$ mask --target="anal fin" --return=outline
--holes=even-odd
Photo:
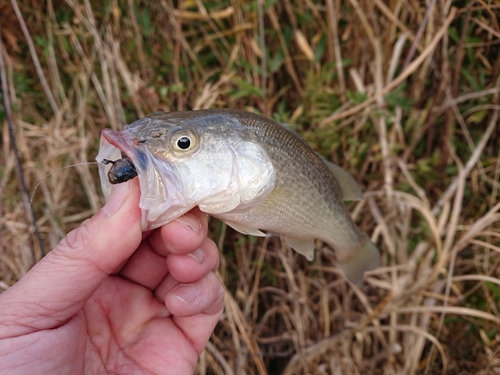
[[[299,239],[288,237],[282,237],[289,246],[297,252],[303,255],[311,262],[314,258],[314,251],[315,247],[314,240],[310,239]]]

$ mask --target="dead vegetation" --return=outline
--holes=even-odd
[[[353,216],[383,252],[383,266],[369,274],[361,289],[346,284],[335,265],[333,252],[319,244],[315,260],[310,263],[274,238],[262,240],[240,236],[214,221],[211,232],[223,253],[220,274],[227,288],[225,313],[199,363],[199,374],[500,374],[500,125],[500,30],[498,1],[309,0],[285,1],[134,1],[48,0],[0,0],[2,50],[17,142],[30,194],[41,180],[32,200],[44,246],[48,249],[103,204],[95,165],[65,167],[94,160],[102,127],[118,128],[154,110],[182,110],[215,107],[244,108],[292,124],[319,152],[353,173],[365,190],[365,200],[350,207]],[[7,126],[3,120],[0,176],[0,288],[6,289],[20,278],[40,256],[19,187]]]

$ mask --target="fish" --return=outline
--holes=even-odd
[[[204,212],[220,220],[241,233],[256,236],[279,235],[293,249],[313,261],[316,240],[322,241],[334,250],[339,266],[348,280],[359,285],[366,271],[372,270],[380,266],[380,252],[368,235],[358,228],[347,211],[343,201],[363,199],[362,190],[349,172],[328,161],[313,150],[308,143],[287,125],[247,111],[228,109],[208,109],[182,112],[155,112],[128,125],[121,131],[103,128],[97,158],[101,184],[105,197],[109,197],[116,184],[138,177],[141,190],[140,205],[142,216],[141,223],[143,230],[154,229],[175,219],[197,206]]]

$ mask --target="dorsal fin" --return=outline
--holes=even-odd
[[[326,164],[329,168],[339,184],[342,192],[342,200],[352,201],[363,200],[363,195],[361,189],[358,184],[349,172],[338,166],[324,159],[323,159]]]

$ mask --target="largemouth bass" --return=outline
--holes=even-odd
[[[312,260],[314,255],[315,239],[323,241],[334,250],[341,268],[350,282],[359,283],[365,271],[378,267],[380,260],[379,251],[369,238],[353,222],[342,201],[362,199],[361,189],[349,173],[318,155],[303,139],[285,125],[252,113],[238,110],[213,109],[188,112],[155,112],[126,126],[123,131],[103,130],[98,158],[102,189],[107,198],[115,185],[138,175],[141,191],[142,226],[145,231],[172,221],[197,205],[203,211],[221,220],[239,232],[256,236],[280,235],[290,247]]]

